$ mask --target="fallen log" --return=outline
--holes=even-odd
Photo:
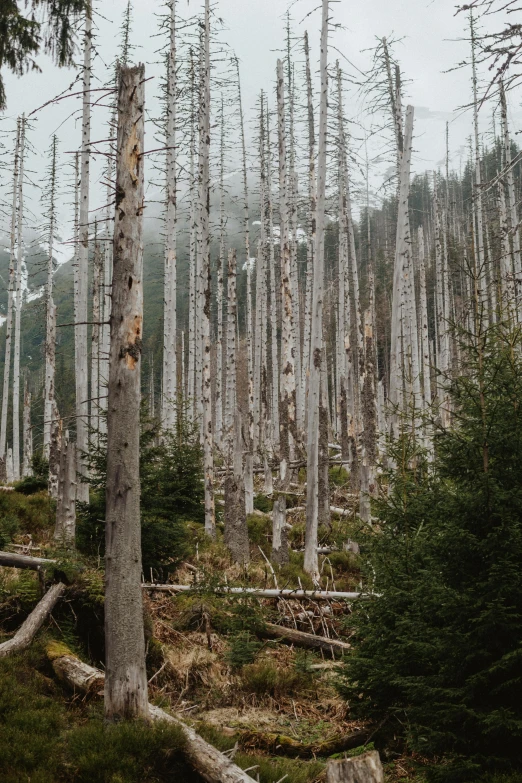
[[[329,760],[326,773],[326,783],[384,783],[384,774],[378,751],[373,750],[353,758],[338,760]]]
[[[31,569],[37,570],[47,565],[56,563],[56,560],[30,556],[21,554],[1,551],[0,554],[0,566]]]
[[[151,719],[155,721],[164,721],[178,725],[182,730],[186,741],[185,754],[188,761],[202,778],[209,783],[254,783],[253,779],[225,755],[208,743],[189,726],[178,718],[170,715],[154,705],[149,704],[149,714]],[[75,656],[62,645],[63,655],[59,655],[56,647],[51,647],[49,651],[53,667],[58,677],[76,690],[86,693],[93,693],[96,688],[96,694],[104,682],[104,673],[100,670],[90,666],[77,659],[73,666],[72,660]]]
[[[327,757],[337,753],[341,753],[363,745],[369,735],[369,730],[362,729],[345,735],[340,735],[324,742],[304,744],[290,737],[275,733],[252,731],[241,731],[239,737],[239,743],[242,749],[251,751],[261,749],[272,755],[282,755],[294,758],[308,758]]]
[[[332,654],[342,655],[348,653],[351,649],[351,645],[345,642],[303,632],[296,629],[285,627],[270,623],[266,623],[263,629],[259,632],[261,636],[271,638],[275,637],[301,647],[323,650]]]
[[[359,592],[345,592],[321,590],[286,589],[269,589],[238,587],[228,587],[224,586],[212,588],[211,592],[228,595],[250,595],[255,597],[268,598],[307,598],[315,601],[320,600],[341,599],[349,601],[370,598],[374,594],[370,594]],[[197,591],[197,586],[192,585],[158,584],[149,584],[143,583],[141,587],[145,590],[176,593]]]
[[[26,619],[19,629],[12,638],[0,644],[0,657],[5,657],[10,654],[24,649],[29,646],[36,634],[50,614],[65,588],[64,583],[58,583],[51,587]]]

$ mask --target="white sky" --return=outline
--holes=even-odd
[[[330,63],[341,57],[334,46],[363,71],[370,65],[369,48],[375,45],[376,37],[389,36],[403,39],[394,47],[404,75],[410,82],[406,88],[406,101],[416,106],[414,171],[432,169],[443,160],[445,153],[445,121],[450,119],[450,145],[452,165],[458,169],[460,156],[471,131],[470,113],[458,114],[454,111],[470,99],[469,69],[447,73],[443,72],[468,56],[467,37],[467,20],[464,14],[455,15],[455,0],[341,0],[331,5],[334,21],[341,26],[330,37]],[[261,88],[273,95],[276,58],[284,45],[284,28],[287,0],[216,0],[213,12],[224,20],[225,28],[220,35],[239,56],[245,112],[251,118]],[[28,113],[66,88],[74,78],[74,70],[58,69],[41,57],[42,74],[30,73],[18,80],[5,72],[8,106],[2,126],[5,131],[14,126],[15,117],[23,112]],[[29,162],[35,180],[43,178],[51,133],[58,132],[62,151],[77,149],[80,141],[79,121],[66,118],[79,106],[79,99],[72,98],[40,111],[29,139],[36,150]],[[147,106],[153,111],[161,67],[158,63],[157,14],[163,12],[160,0],[135,0],[132,42],[136,47],[134,59],[146,62],[147,76],[157,77],[147,83]],[[114,59],[118,42],[119,26],[127,0],[94,0],[94,6],[105,18],[97,18],[97,47],[100,55],[93,72],[102,83],[108,79],[108,66]],[[318,9],[302,22],[308,13],[319,5],[319,0],[294,0],[291,11],[295,34],[300,36],[309,29],[313,61],[317,63],[320,13]],[[106,139],[106,110],[97,108],[93,121],[92,139]],[[361,118],[364,110],[354,92],[346,96],[346,116]],[[196,12],[201,6],[200,0],[177,0],[181,13]],[[514,133],[522,122],[522,113],[511,98],[511,119]],[[154,147],[151,127],[146,130],[146,148]],[[490,111],[487,107],[482,121],[484,131],[490,126]],[[98,206],[104,203],[102,194],[94,185],[93,194]],[[70,205],[63,203],[62,216],[70,215]],[[499,17],[490,22],[497,27],[505,20]],[[33,210],[38,213],[38,200],[33,197]]]

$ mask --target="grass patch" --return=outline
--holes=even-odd
[[[52,670],[40,642],[23,653],[0,659],[0,777],[3,783],[119,783],[169,783],[181,780],[192,783],[201,781],[185,764],[183,759],[184,737],[178,726],[159,722],[150,726],[139,722],[105,726],[100,706],[93,710],[79,703],[70,704],[65,693],[52,677]]]
[[[306,683],[305,678],[302,673],[293,668],[278,665],[269,659],[252,664],[243,667],[241,674],[242,687],[247,692],[262,696],[269,695],[277,699],[304,690]]]
[[[36,538],[53,527],[55,520],[55,504],[46,491],[42,491],[35,494],[27,495],[15,491],[7,493],[0,493],[0,520],[12,520],[18,523],[18,528],[25,533],[30,533]]]

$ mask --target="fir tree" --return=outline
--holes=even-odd
[[[389,493],[375,504],[380,526],[367,538],[368,572],[376,598],[361,604],[354,614],[357,640],[353,656],[344,670],[344,688],[355,714],[375,721],[383,737],[401,736],[410,749],[436,761],[429,774],[434,781],[476,780],[483,771],[520,768],[522,761],[522,367],[518,341],[497,331],[482,337],[470,351],[468,372],[454,381],[449,390],[456,426],[437,433],[435,462],[431,469],[409,435],[402,438],[395,449],[396,471],[389,476]]]

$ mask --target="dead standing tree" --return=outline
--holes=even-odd
[[[142,225],[144,190],[143,162],[144,118],[144,65],[121,69],[118,102],[118,125],[113,273],[108,408],[106,522],[105,614],[106,669],[105,692],[105,714],[107,719],[147,717],[148,708],[141,579],[139,440],[141,354],[143,306],[142,272],[143,258]]]

